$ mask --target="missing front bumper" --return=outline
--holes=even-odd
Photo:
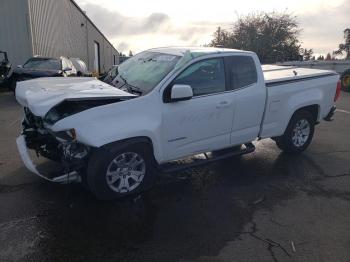
[[[40,173],[31,159],[28,152],[24,135],[20,135],[16,140],[18,150],[21,158],[24,164],[28,170],[42,178],[49,181],[64,184],[81,182],[81,178],[77,171],[68,172],[68,173],[52,178],[46,176]]]

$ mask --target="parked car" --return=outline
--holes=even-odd
[[[92,76],[92,73],[89,71],[88,70],[87,66],[85,62],[79,58],[69,58],[69,59],[72,63],[76,71],[76,75],[79,76],[83,76],[88,77]]]
[[[23,66],[19,65],[13,72],[10,78],[11,83],[10,88],[14,91],[16,87],[16,83],[22,81],[42,77],[59,77],[76,76],[76,70],[72,63],[69,59],[65,57],[56,58],[36,56],[27,60]]]
[[[16,94],[17,100],[24,108],[23,134],[17,139],[18,148],[26,167],[40,175],[28,156],[27,148],[33,149],[39,154],[50,159],[63,161],[70,172],[52,181],[69,181],[74,178],[83,181],[98,198],[108,199],[121,197],[149,189],[155,180],[157,171],[171,172],[254,151],[253,140],[272,138],[280,149],[289,153],[300,153],[308,147],[313,137],[315,125],[323,119],[330,121],[335,111],[335,104],[340,92],[339,74],[331,71],[297,68],[266,69],[264,73],[256,53],[227,49],[205,48],[159,48],[141,52],[118,66],[116,88],[96,79],[80,78],[58,78],[33,80],[19,83]],[[203,153],[207,158],[181,165],[172,161]]]
[[[1,51],[0,52],[0,86],[3,86],[8,84],[8,79],[11,69],[12,66],[8,59],[7,52]]]

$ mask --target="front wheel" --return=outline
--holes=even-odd
[[[87,172],[87,180],[88,186],[97,198],[104,200],[116,199],[141,192],[151,187],[155,179],[155,161],[153,157],[153,153],[149,145],[142,143],[137,144],[125,145],[116,144],[114,147],[108,148],[102,148],[97,150],[92,156],[89,161]]]
[[[304,151],[308,147],[312,140],[314,132],[314,128],[315,122],[311,113],[307,111],[300,111],[295,113],[291,119],[284,134],[280,137],[274,138],[278,147],[284,151],[290,153],[299,153]]]

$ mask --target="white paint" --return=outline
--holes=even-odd
[[[16,140],[18,151],[22,160],[22,161],[28,170],[42,178],[49,181],[58,183],[65,184],[72,182],[80,182],[80,176],[74,171],[51,179],[41,174],[37,169],[35,165],[32,161],[29,155],[26,145],[25,139],[23,135],[20,135]]]
[[[190,98],[193,96],[193,91],[191,87],[192,86],[186,85],[174,85],[172,89],[171,96],[172,99]]]
[[[29,155],[27,149],[24,137],[23,135],[20,135],[16,140],[17,147],[20,154],[20,156],[23,162],[24,163],[28,170],[37,175],[46,179],[46,178],[41,175],[36,168]]]
[[[266,88],[264,76],[270,84],[276,81],[298,79],[309,76],[329,74],[329,71],[306,69],[292,69],[274,70],[263,73],[258,58],[254,53],[228,49],[190,48],[161,48],[152,50],[169,54],[182,55],[188,50],[198,50],[204,54],[188,62],[184,67],[207,58],[240,55],[251,56],[257,65],[258,79],[257,83],[240,89],[210,95],[196,96],[189,100],[170,103],[163,103],[163,91],[182,70],[173,70],[147,95],[117,103],[92,108],[62,119],[49,128],[55,132],[75,128],[78,142],[95,147],[99,147],[112,142],[140,136],[147,137],[152,141],[156,160],[160,163],[190,155],[225,148],[254,140],[260,135],[264,138],[282,135],[293,113],[300,108],[309,105],[318,105],[320,109],[318,120],[326,116],[334,104],[333,100],[338,79],[337,75],[273,86]],[[66,99],[118,96],[130,96],[129,93],[121,91],[92,78],[49,78],[21,82],[17,90],[17,100],[24,106],[28,106],[35,115],[42,116],[51,108],[58,103]],[[297,77],[292,71],[297,70]]]
[[[67,99],[91,98],[96,97],[111,97],[134,96],[130,94],[115,88],[96,79],[91,77],[71,77],[67,78],[59,77],[52,77],[48,78],[42,78],[18,82],[16,89],[16,99],[22,106],[27,107],[37,116],[43,116],[55,105]]]

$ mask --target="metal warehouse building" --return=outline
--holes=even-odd
[[[0,0],[0,50],[8,52],[10,62],[15,66],[23,63],[29,58],[35,55],[54,57],[64,56],[69,57],[77,57],[86,62],[90,71],[99,72],[103,72],[107,70],[114,64],[118,64],[118,52],[102,33],[73,0]]]

